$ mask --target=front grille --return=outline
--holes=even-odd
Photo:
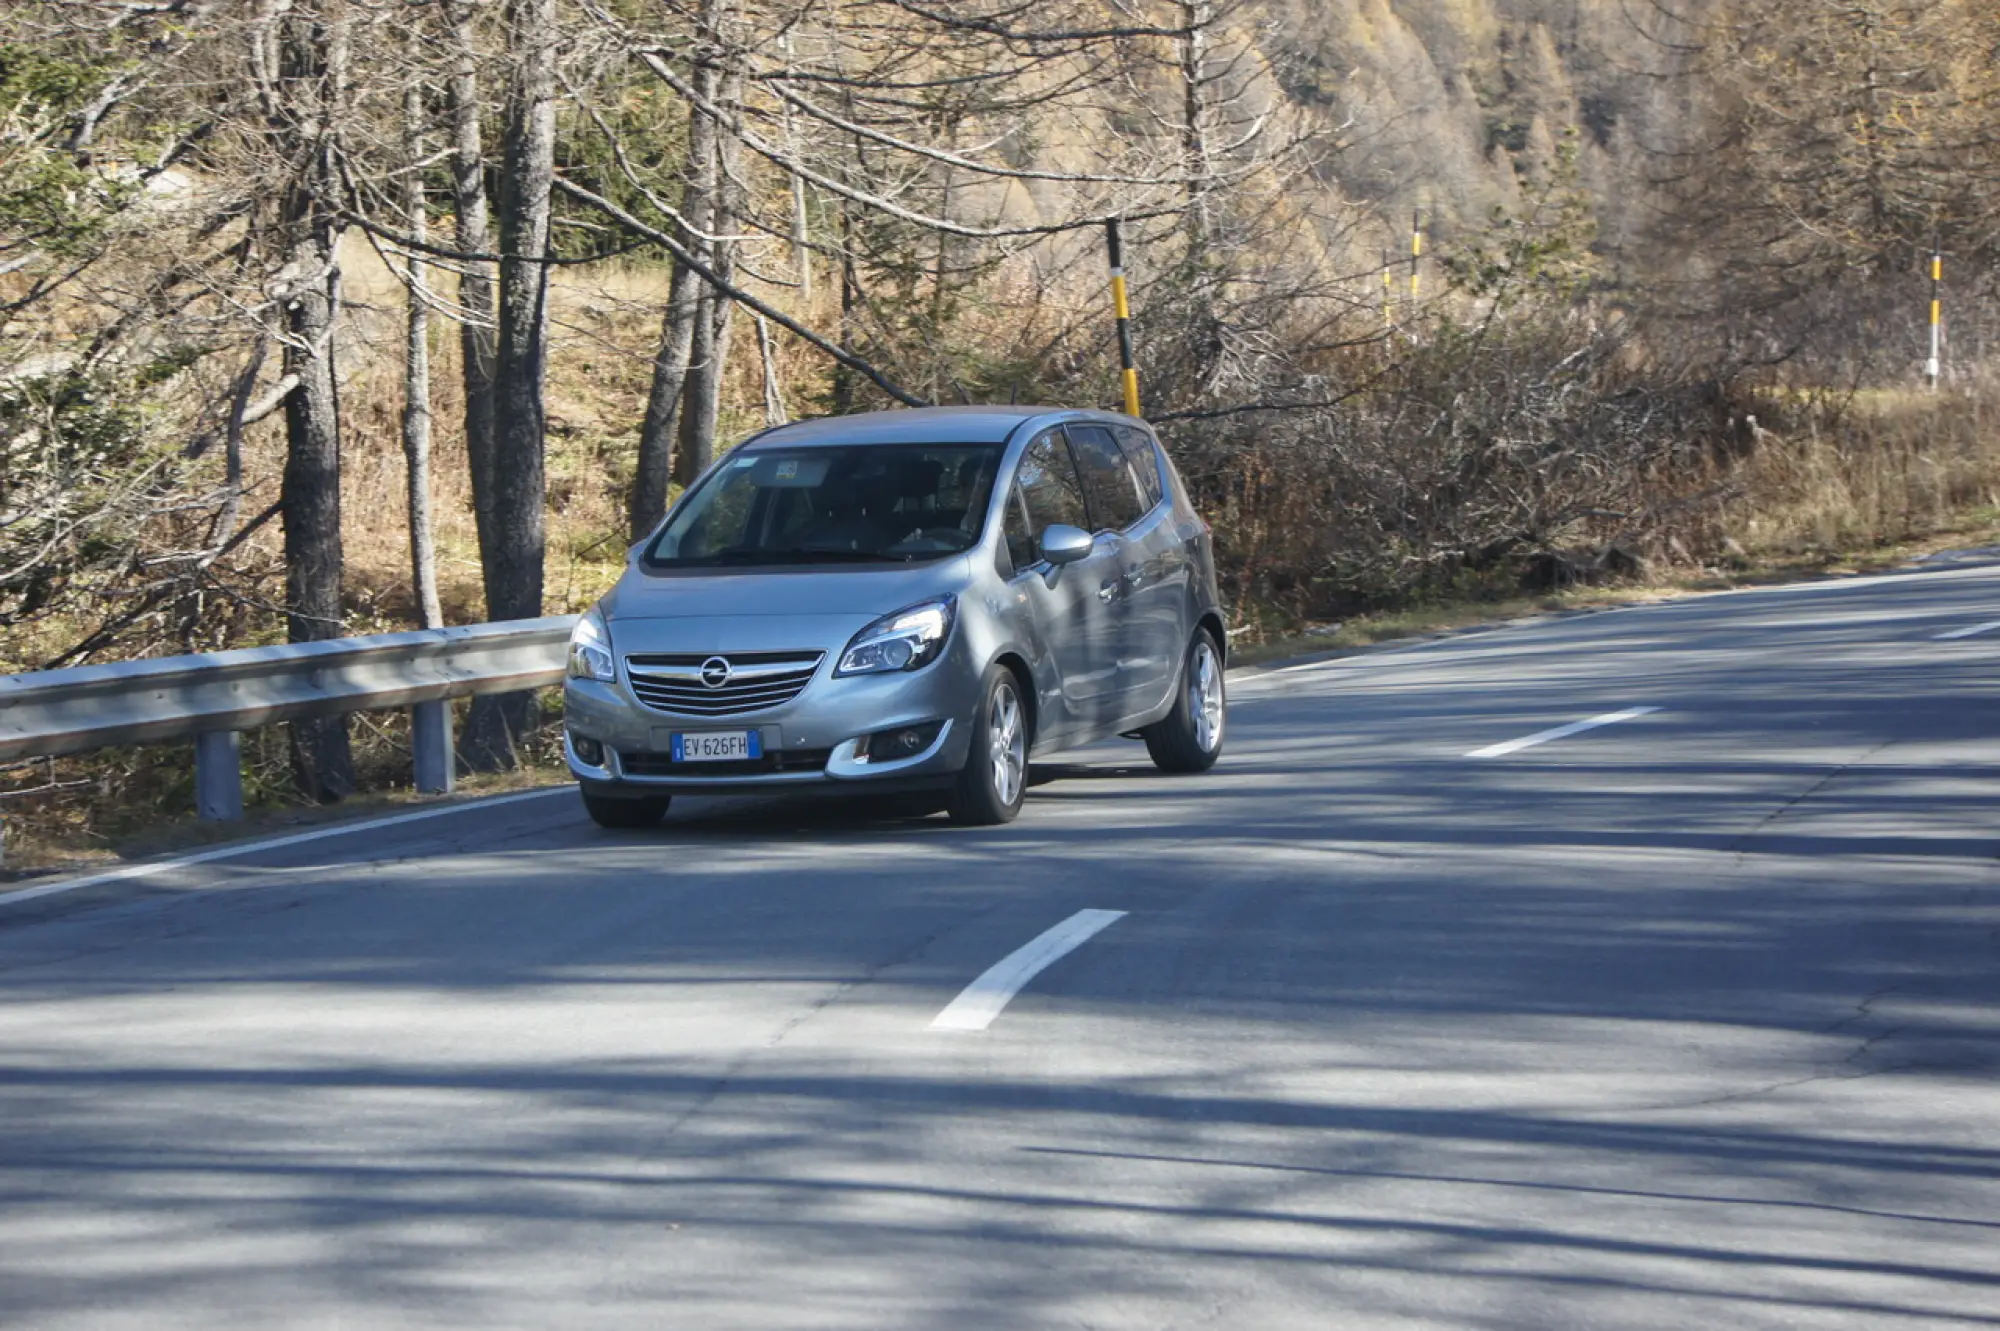
[[[716,717],[773,709],[797,697],[812,679],[824,657],[824,652],[748,652],[736,654],[661,654],[629,655],[626,660],[633,693],[648,707],[671,714]],[[717,688],[704,681],[704,668],[719,660],[728,662],[729,680]]]
[[[671,776],[688,778],[750,776],[811,771],[822,772],[832,754],[831,748],[805,750],[783,750],[768,752],[762,758],[750,760],[674,763],[669,753],[619,750],[620,763],[625,774],[633,776]]]

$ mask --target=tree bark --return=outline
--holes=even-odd
[[[634,479],[627,509],[632,540],[643,539],[665,514],[673,462],[673,451],[700,303],[701,281],[691,268],[677,263],[674,268],[638,446]]]
[[[681,425],[680,447],[675,462],[675,477],[684,487],[693,483],[713,460],[724,376],[730,347],[735,303],[722,289],[703,283],[690,358]],[[735,223],[729,171],[724,168],[730,157],[728,136],[717,133],[707,169],[709,209],[703,225],[712,235],[705,258],[723,282],[733,282],[734,243],[724,238]]]
[[[429,308],[424,288],[424,265],[413,254],[407,263],[408,303],[402,432],[407,464],[407,508],[413,592],[421,628],[436,628],[444,625],[437,584],[430,492],[430,463],[432,424],[428,336]],[[426,195],[421,167],[423,156],[423,98],[420,86],[411,80],[404,90],[405,154],[408,170],[405,185],[406,227],[419,242],[428,240]]]
[[[1178,60],[1182,99],[1182,145],[1186,208],[1184,224],[1189,268],[1198,268],[1205,260],[1214,235],[1210,196],[1213,185],[1213,164],[1209,134],[1210,106],[1208,55],[1210,27],[1214,21],[1212,0],[1181,0],[1180,9],[1185,32],[1179,43]]]
[[[670,478],[688,483],[684,448],[676,458],[675,437],[686,438],[687,399],[691,369],[708,350],[701,330],[713,324],[706,316],[713,294],[689,267],[676,264],[640,438],[629,516],[634,540],[646,535],[665,513]],[[688,225],[711,236],[714,232],[715,197],[719,181],[719,128],[711,116],[691,106],[681,212]],[[721,85],[720,72],[712,60],[697,68],[696,85],[702,99],[713,105]],[[713,49],[726,0],[705,0],[700,18],[706,43]],[[689,236],[689,247],[713,266],[714,246],[702,235]]]
[[[493,519],[495,438],[494,381],[497,355],[492,266],[484,261],[460,260],[458,288],[465,441],[488,618],[494,618],[491,589],[496,579],[497,546]],[[490,253],[492,243],[484,155],[481,102],[473,5],[467,0],[444,0],[444,13],[450,26],[454,62],[449,88],[453,144],[452,162],[456,243],[462,254]],[[504,697],[484,695],[473,698],[459,742],[459,761],[470,769],[502,767],[513,755]]]
[[[282,199],[280,218],[290,242],[287,267],[294,286],[287,299],[284,369],[298,384],[285,401],[287,452],[282,484],[287,637],[293,643],[340,637],[343,630],[343,556],[340,492],[340,410],[334,362],[339,295],[337,256],[340,234],[327,207],[336,179],[336,123],[347,66],[347,21],[336,0],[327,12],[294,12],[280,20],[279,84],[287,99],[277,135],[290,160],[300,163]],[[331,803],[353,792],[355,778],[344,716],[291,722],[290,746],[296,784],[308,799]]]
[[[858,319],[859,285],[849,204],[844,198],[837,205],[835,219],[839,269],[839,301],[838,340],[841,351],[850,356],[856,354],[855,335]],[[845,415],[853,410],[855,399],[854,375],[846,365],[838,365],[834,371],[832,381],[832,414]]]
[[[504,10],[512,67],[505,117],[503,177],[498,212],[500,265],[494,386],[494,443],[487,588],[488,615],[496,621],[540,616],[544,585],[545,420],[543,396],[547,348],[548,249],[554,167],[556,33],[554,0],[509,0]],[[514,766],[518,761],[518,748],[533,727],[534,693],[502,694],[494,712],[499,728],[476,735],[467,726],[475,766]]]
[[[484,577],[490,579],[491,518],[494,429],[492,394],[495,358],[492,272],[488,263],[464,259],[459,266],[458,300],[464,316],[460,326],[465,442]],[[450,26],[455,60],[449,90],[453,143],[452,158],[456,243],[462,254],[490,253],[489,200],[485,182],[480,100],[472,6],[464,0],[446,0],[444,10]]]

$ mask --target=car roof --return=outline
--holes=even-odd
[[[783,445],[1004,443],[1023,423],[1043,417],[1073,419],[1103,414],[1081,410],[1032,405],[1014,406],[959,406],[898,409],[810,419],[775,427],[745,442],[751,446]]]

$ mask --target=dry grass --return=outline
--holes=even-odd
[[[1919,390],[1877,391],[1832,397],[1774,398],[1772,424],[1753,427],[1753,447],[1736,477],[1741,496],[1722,513],[1729,542],[1760,560],[1809,558],[1898,544],[1952,529],[1980,510],[2000,506],[2000,442],[1993,427],[2000,418],[2000,384],[1981,374],[1933,395]]]

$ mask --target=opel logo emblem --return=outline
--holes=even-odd
[[[732,669],[727,659],[718,656],[710,658],[703,663],[700,669],[700,677],[704,685],[711,689],[719,689],[725,687],[731,679]]]

